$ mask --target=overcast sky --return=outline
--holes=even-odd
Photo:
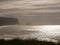
[[[52,13],[53,13],[57,12],[55,13],[60,12],[60,0],[0,0],[0,15],[13,15],[11,14],[15,15],[13,14],[20,15],[35,15],[35,12],[37,16],[37,12],[40,16],[39,12],[40,13],[49,13],[47,12]]]
[[[43,24],[48,22],[48,23],[51,23],[54,24],[54,23],[52,23],[52,21],[58,23],[59,22],[60,23],[59,19],[60,20],[60,0],[0,0],[0,16],[6,16],[6,17],[16,17],[22,20],[21,22],[25,22],[26,21],[26,22],[32,22],[36,24],[37,23],[38,25],[40,23]],[[23,17],[20,17],[23,16]],[[47,17],[46,16],[47,16]],[[43,23],[42,22],[43,22]]]

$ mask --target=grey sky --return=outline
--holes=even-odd
[[[41,24],[39,23],[44,24],[46,23],[55,24],[53,23],[54,21],[56,25],[56,23],[60,24],[57,22],[60,22],[59,19],[60,21],[60,15],[59,17],[60,13],[60,0],[0,0],[0,16],[11,17],[16,17],[22,22],[32,22],[34,25],[34,23],[37,24]],[[21,17],[22,16],[24,17]],[[44,16],[45,16],[45,17],[44,18]],[[49,18],[49,16],[50,16],[50,17]],[[56,16],[57,16],[57,17],[56,18]],[[43,22],[44,23],[42,23],[42,22]]]
[[[0,15],[8,15],[12,13],[14,16],[14,14],[18,14],[25,15],[23,14],[28,15],[33,15],[30,13],[41,13],[39,12],[45,13],[52,12],[50,13],[54,12],[52,13],[56,12],[60,12],[59,8],[60,10],[60,1],[58,0],[0,0],[1,1],[3,2],[0,2]],[[7,1],[8,1],[8,2],[7,3]],[[7,14],[7,12],[8,12],[8,13]]]

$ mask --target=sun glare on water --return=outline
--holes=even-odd
[[[43,32],[49,35],[59,35],[60,33],[60,25],[43,25],[41,26],[34,26],[34,28],[35,30]]]

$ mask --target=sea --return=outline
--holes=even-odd
[[[17,38],[25,40],[28,39],[36,39],[40,41],[44,41],[53,42],[57,42],[55,43],[59,42],[60,38],[60,25],[6,25],[4,26],[0,26],[0,39],[10,40],[13,39]]]

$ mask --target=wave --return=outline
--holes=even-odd
[[[60,33],[59,28],[60,30],[60,25],[36,25],[38,26],[34,25],[28,25],[30,26],[26,25],[8,25],[4,26],[0,26],[0,39],[5,39],[6,40],[15,38],[28,39],[36,39],[40,41],[47,41],[58,42],[60,39]]]

